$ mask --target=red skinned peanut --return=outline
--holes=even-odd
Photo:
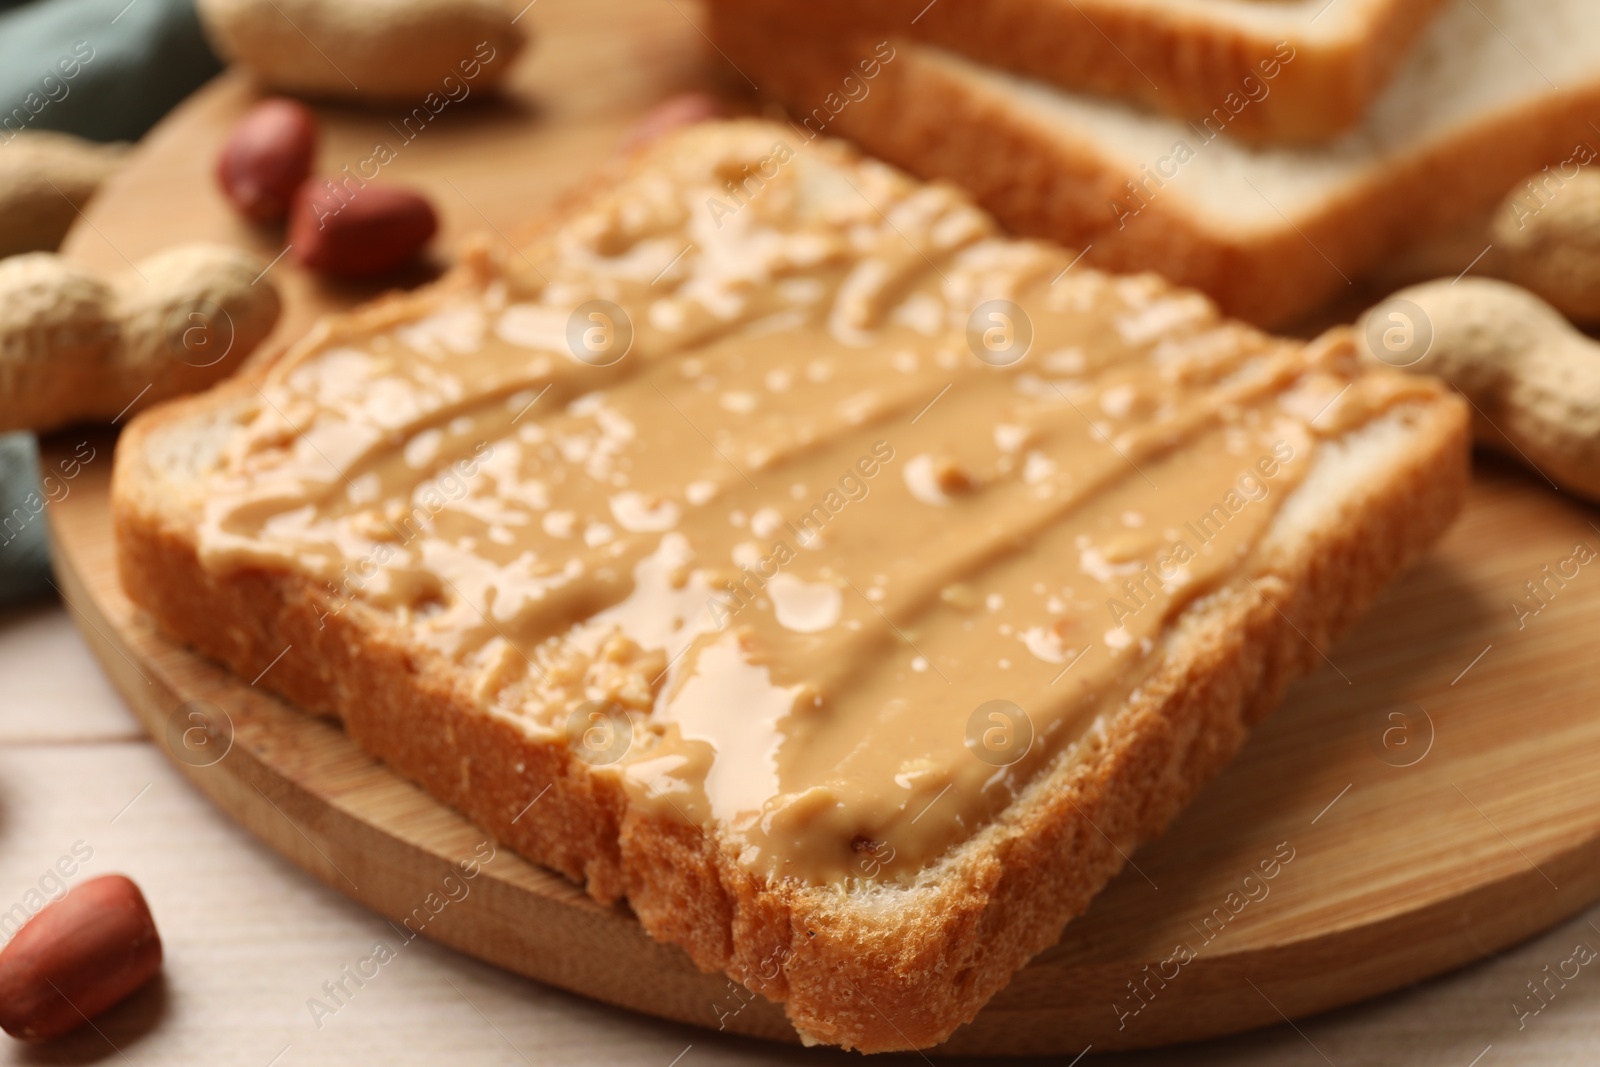
[[[256,222],[280,222],[287,214],[294,193],[311,172],[318,133],[318,123],[308,107],[288,98],[270,98],[255,105],[235,124],[218,158],[216,172],[218,182],[227,198],[242,215]]]
[[[11,1037],[38,1042],[68,1033],[138,990],[156,975],[162,964],[162,947],[150,911],[137,885],[122,875],[107,875],[84,882],[34,915],[0,951],[0,1025]]]
[[[437,218],[431,203],[419,193],[406,188],[373,184],[356,186],[323,180],[307,182],[298,190],[291,209],[288,238],[298,261],[312,270],[332,276],[358,278],[391,272],[413,259],[437,230]]]

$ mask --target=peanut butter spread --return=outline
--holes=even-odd
[[[484,711],[571,750],[648,812],[697,824],[750,872],[817,883],[910,879],[995,817],[1043,770],[1077,751],[1158,667],[1180,611],[1246,575],[1281,504],[1306,475],[1319,446],[1425,387],[1412,378],[1357,373],[1341,345],[1280,342],[1218,318],[1208,302],[1149,277],[1104,277],[1050,246],[1007,238],[962,198],[784,126],[750,122],[703,125],[670,140],[546,237],[499,261],[483,255],[454,284],[323,327],[267,374],[254,407],[207,480],[199,549],[208,568],[285,570],[312,578],[333,614],[354,605],[455,669]]]

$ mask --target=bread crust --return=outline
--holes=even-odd
[[[1249,730],[1388,582],[1448,525],[1466,495],[1469,430],[1463,404],[1446,395],[1415,405],[1406,450],[1379,478],[1354,490],[1313,535],[1264,561],[1251,586],[1239,581],[1186,612],[1162,664],[1106,727],[1038,777],[1012,806],[908,885],[853,891],[756,879],[695,825],[645,815],[628,805],[616,780],[479,706],[462,672],[408,640],[378,613],[302,575],[258,565],[222,575],[201,563],[195,532],[201,502],[169,470],[174,454],[192,455],[255,406],[260,366],[206,394],[181,399],[143,413],[124,431],[114,461],[112,508],[119,574],[129,597],[165,632],[248,678],[274,663],[264,683],[310,712],[337,716],[357,744],[462,813],[508,848],[582,883],[601,902],[626,899],[649,934],[683,947],[702,970],[721,970],[783,1006],[802,1039],[870,1052],[931,1047],[972,1017],[1030,958],[1052,944],[1140,843],[1154,836],[1236,752]],[[434,299],[427,290],[378,303],[319,329],[304,345],[388,320]],[[463,285],[471,263],[439,285]]]
[[[1403,249],[1484,216],[1520,180],[1571,155],[1571,146],[1593,137],[1588,118],[1600,104],[1600,84],[1487,115],[1474,126],[1349,184],[1314,211],[1248,231],[1211,220],[1174,185],[1162,189],[1130,218],[1119,217],[1137,173],[1089,139],[1075,140],[955,74],[935,53],[903,38],[891,39],[896,58],[881,65],[868,93],[832,115],[825,133],[850,138],[872,154],[926,179],[952,180],[1012,231],[1086,250],[1085,262],[1112,272],[1154,271],[1214,298],[1225,313],[1269,329],[1291,326]],[[802,120],[812,107],[839,90],[840,77],[873,51],[878,39],[855,35],[831,38],[811,34],[808,23],[749,18],[737,3],[713,3],[710,31],[718,47]],[[805,138],[822,131],[808,123],[796,133]]]
[[[712,0],[712,10],[738,5],[741,17],[784,20],[800,13],[810,32],[827,39],[847,39],[866,32],[913,37],[1070,90],[1131,99],[1180,118],[1201,120],[1233,94],[1243,94],[1263,77],[1262,64],[1292,56],[1291,62],[1272,66],[1271,92],[1229,122],[1232,134],[1254,142],[1303,143],[1331,138],[1357,124],[1445,0],[1361,0],[1343,14],[1346,32],[1318,32],[1315,25],[1277,27],[1155,3],[1129,3],[1125,0],[987,0],[983,3],[928,4],[926,0],[877,0],[865,4],[839,0]]]

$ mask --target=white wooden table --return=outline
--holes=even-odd
[[[559,1064],[657,1067],[755,1063],[840,1064],[858,1059],[845,1053],[771,1046],[635,1016],[512,976],[420,939],[405,946],[320,1025],[307,1003],[346,967],[371,955],[377,942],[399,943],[388,924],[289,865],[218,813],[169,766],[104,679],[62,605],[48,601],[0,611],[0,913],[25,900],[62,854],[94,850],[73,881],[111,872],[126,872],[144,888],[163,937],[167,961],[162,979],[78,1034],[44,1047],[0,1043],[0,1059],[9,1063],[302,1067],[315,1064]],[[1499,1064],[1590,1065],[1600,1061],[1600,959],[1583,969],[1520,1027],[1513,1005],[1583,942],[1600,951],[1599,907],[1528,944],[1440,980],[1327,1016],[1199,1046],[1118,1058],[1118,1064],[1337,1064],[1490,1067]],[[874,1059],[874,1063],[923,1062],[914,1056]]]

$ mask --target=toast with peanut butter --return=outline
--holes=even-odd
[[[633,910],[649,933],[783,1005],[803,1039],[868,1051],[932,1047],[973,1017],[1226,762],[1283,691],[1451,521],[1465,493],[1469,437],[1461,403],[1432,380],[1362,366],[1343,330],[1304,345],[1223,319],[1207,299],[1149,276],[1108,277],[1054,246],[1010,238],[952,187],[921,183],[830,140],[799,141],[786,125],[741,120],[687,128],[643,150],[509,257],[475,253],[440,284],[326,320],[273,365],[139,417],[117,450],[113,502],[120,573],[129,595],[171,636],[253,678],[312,711],[336,715],[356,742],[526,856]]]

